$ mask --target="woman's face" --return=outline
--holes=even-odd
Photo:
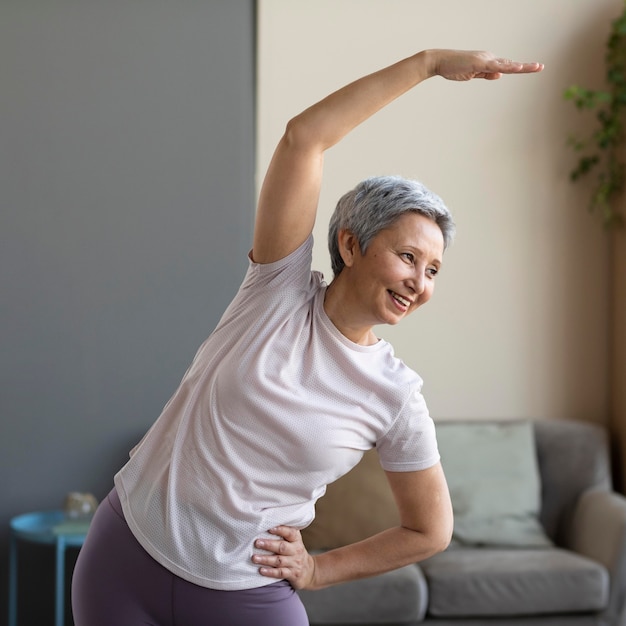
[[[440,227],[432,220],[417,213],[405,213],[390,226],[377,234],[371,241],[365,253],[361,254],[358,244],[353,241],[353,253],[351,257],[350,275],[353,295],[364,324],[395,324],[429,300],[433,293],[436,276],[441,267],[444,248],[444,239]]]

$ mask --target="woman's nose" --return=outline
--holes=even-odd
[[[425,286],[425,278],[423,270],[417,269],[414,275],[411,280],[411,287],[418,296],[424,292]]]

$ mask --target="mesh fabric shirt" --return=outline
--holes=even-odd
[[[312,236],[299,249],[278,262],[260,265],[251,261],[243,283],[214,331],[199,349],[181,384],[115,479],[126,520],[136,538],[153,558],[181,578],[211,589],[234,590],[264,586],[276,581],[260,575],[251,558],[254,539],[273,536],[266,531],[277,525],[306,526],[313,520],[315,501],[324,494],[327,485],[356,466],[364,451],[376,446],[382,467],[390,471],[411,471],[429,468],[439,460],[433,424],[421,393],[421,378],[394,355],[391,345],[382,339],[372,346],[360,346],[343,337],[322,308],[326,286],[320,273],[311,271]]]

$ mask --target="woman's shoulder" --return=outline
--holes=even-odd
[[[250,250],[248,269],[241,288],[247,288],[258,282],[266,284],[281,282],[285,283],[302,281],[306,279],[307,284],[311,273],[312,253],[314,241],[311,234],[297,249],[285,257],[270,263],[257,263],[254,259],[254,251]]]

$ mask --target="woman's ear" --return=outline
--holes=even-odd
[[[360,248],[356,236],[350,231],[346,229],[340,229],[338,235],[338,246],[340,254],[346,267],[351,267],[354,261],[355,256],[357,252],[360,252]]]

